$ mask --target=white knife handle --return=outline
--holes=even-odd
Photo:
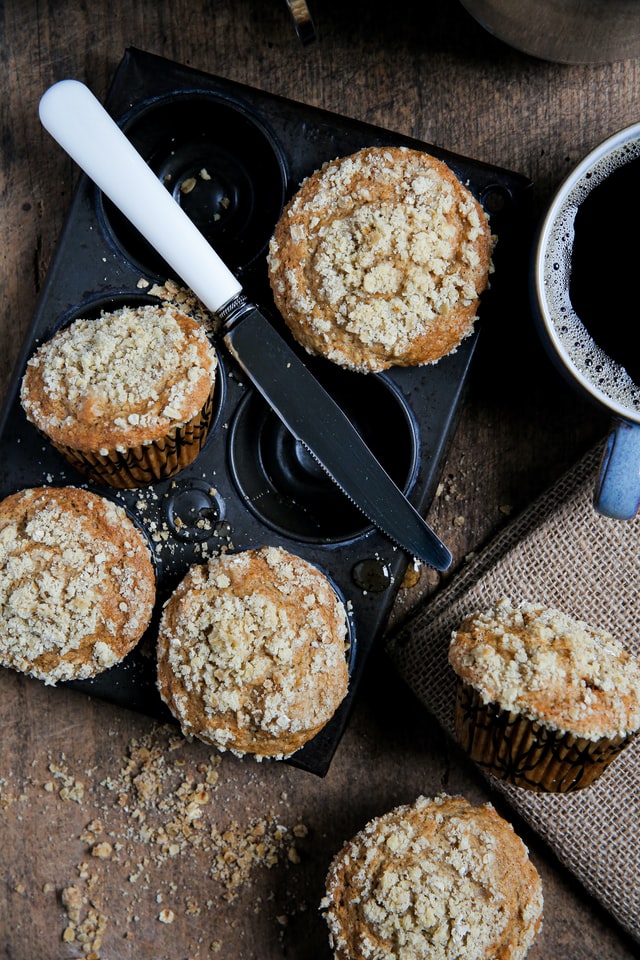
[[[176,272],[210,310],[216,312],[241,292],[241,285],[97,99],[84,84],[75,80],[63,80],[50,87],[40,99],[39,114],[43,126]]]

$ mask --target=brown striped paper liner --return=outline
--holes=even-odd
[[[141,444],[121,450],[109,450],[105,456],[96,452],[80,450],[50,440],[53,446],[78,470],[94,482],[122,489],[131,489],[147,486],[155,482],[174,476],[192,463],[198,456],[208,436],[213,419],[215,385],[206,402],[199,412],[187,422],[171,429],[166,435],[147,444]]]
[[[455,730],[458,741],[467,754],[487,772],[509,783],[532,790],[561,793],[582,789],[594,783],[634,736],[604,737],[594,740],[552,728],[519,713],[503,709],[497,703],[485,703],[479,693],[470,684],[458,679],[456,694],[455,717]]]

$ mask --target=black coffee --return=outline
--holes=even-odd
[[[571,264],[569,292],[573,308],[593,339],[612,360],[624,367],[635,384],[640,385],[640,351],[638,345],[640,326],[640,299],[638,295],[638,283],[640,276],[640,243],[637,238],[640,221],[640,159],[634,159],[616,169],[591,191],[579,206],[574,225],[575,233]]]

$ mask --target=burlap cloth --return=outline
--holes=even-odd
[[[446,660],[450,637],[467,613],[508,596],[513,601],[539,601],[611,632],[640,657],[640,517],[630,522],[609,520],[594,513],[592,495],[602,449],[599,444],[501,533],[387,641],[387,651],[407,684],[452,737],[456,679]],[[485,773],[492,787],[501,791],[522,818],[544,839],[563,863],[636,940],[640,938],[640,739],[633,741],[593,786],[565,795],[540,794],[505,784]]]

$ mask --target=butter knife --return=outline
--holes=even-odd
[[[341,490],[380,531],[412,556],[439,570],[447,569],[452,559],[450,552],[400,490],[369,449],[352,423],[269,321],[247,297],[239,282],[87,86],[71,78],[52,85],[40,99],[39,114],[42,125],[173,269],[204,305],[223,320],[226,347],[294,437],[308,449]]]

